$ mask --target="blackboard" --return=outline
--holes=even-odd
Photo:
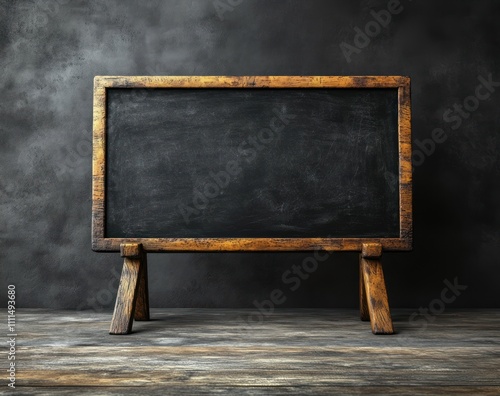
[[[149,251],[190,250],[304,250],[320,248],[336,250],[358,250],[363,242],[380,242],[386,249],[405,250],[411,246],[411,175],[409,109],[409,80],[403,77],[97,77],[95,81],[93,243],[95,250],[118,250],[121,242],[141,242]]]

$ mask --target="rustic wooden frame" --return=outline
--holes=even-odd
[[[202,251],[304,251],[321,249],[331,251],[361,251],[364,244],[380,244],[384,251],[403,251],[412,249],[412,180],[411,145],[410,78],[401,76],[170,76],[96,76],[94,80],[93,151],[92,236],[92,249],[96,251],[120,251],[120,244],[141,244],[146,252]],[[398,88],[399,187],[400,219],[400,238],[109,238],[105,237],[106,119],[106,92],[108,88],[274,88]]]

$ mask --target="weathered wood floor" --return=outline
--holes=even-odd
[[[371,333],[369,323],[360,321],[355,310],[280,310],[258,323],[247,325],[245,320],[252,311],[219,309],[152,309],[152,322],[134,322],[134,334],[122,336],[108,335],[111,313],[98,313],[20,309],[17,313],[17,387],[12,392],[7,386],[6,375],[0,392],[21,395],[88,395],[131,394],[155,395],[238,394],[242,395],[269,394],[277,395],[360,394],[382,395],[475,394],[500,395],[500,310],[491,310],[446,312],[433,318],[432,322],[410,320],[413,311],[393,310],[396,335],[376,336]]]

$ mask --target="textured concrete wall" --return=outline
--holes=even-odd
[[[415,148],[414,190],[415,250],[411,253],[386,254],[384,260],[391,306],[428,306],[443,291],[445,278],[468,286],[452,304],[456,306],[499,307],[500,303],[496,290],[500,269],[497,253],[500,247],[499,163],[500,87],[480,79],[500,81],[500,3],[492,1],[408,1],[307,1],[230,0],[202,1],[49,1],[1,0],[0,5],[0,137],[0,217],[1,221],[0,274],[0,302],[5,305],[7,284],[16,284],[19,306],[102,310],[112,307],[121,260],[118,254],[100,254],[90,251],[92,79],[94,75],[290,75],[399,74],[412,76],[413,124]],[[357,256],[353,254],[333,254],[305,279],[286,285],[281,277],[296,264],[300,266],[308,254],[166,254],[149,256],[152,306],[177,307],[248,307],[267,298],[274,287],[284,291],[287,300],[279,306],[350,307],[357,305]]]

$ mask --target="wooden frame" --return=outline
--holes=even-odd
[[[138,76],[96,76],[94,80],[93,153],[92,236],[92,249],[96,251],[119,251],[122,244],[141,244],[144,250],[148,252],[202,251],[298,251],[317,250],[321,249],[331,251],[361,251],[365,244],[380,244],[383,250],[392,251],[412,250],[412,183],[411,143],[410,78],[400,76],[238,76],[160,76],[156,77]],[[399,238],[109,238],[105,238],[106,122],[106,92],[107,88],[279,88],[398,88],[398,119],[400,232]]]

